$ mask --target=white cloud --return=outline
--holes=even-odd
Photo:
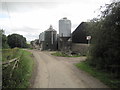
[[[6,30],[6,34],[16,33],[21,34],[27,38],[27,40],[32,40],[38,38],[39,33],[40,33],[49,28],[49,25],[52,24],[54,29],[56,29],[58,32],[58,20],[64,17],[68,17],[68,19],[70,19],[72,23],[72,31],[83,21],[88,21],[86,20],[91,19],[97,16],[97,15],[98,14],[93,12],[98,9],[100,6],[106,4],[104,3],[109,3],[109,0],[72,0],[50,0],[52,1],[46,0],[39,0],[41,1],[36,3],[33,1],[34,3],[26,3],[27,1],[25,3],[21,2],[22,3],[12,2],[15,0],[11,0],[11,2],[6,2],[1,5],[3,6],[2,9],[3,9],[2,14],[9,16],[5,18],[0,18],[0,26],[2,26],[2,28]],[[8,1],[10,0],[5,0]]]

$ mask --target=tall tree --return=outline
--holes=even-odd
[[[94,33],[92,33],[92,43],[91,56],[92,56],[90,60],[89,61],[90,63],[100,69],[105,69],[111,72],[118,73],[115,75],[119,76],[120,62],[120,54],[119,56],[120,52],[120,1],[116,2],[114,2],[109,5],[106,6],[106,10],[102,12],[102,14],[101,18],[97,21],[90,22],[92,23],[92,25]]]
[[[2,43],[2,48],[8,48],[9,47],[7,43],[7,38],[5,34],[4,35],[4,30],[2,28],[0,31],[0,40],[1,38],[0,42]]]
[[[13,35],[8,35],[8,43],[11,48],[17,47],[21,48],[25,48],[27,46],[26,42],[26,38],[21,35],[17,34],[11,34]]]

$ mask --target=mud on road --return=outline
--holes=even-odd
[[[29,50],[33,53],[35,60],[35,69],[31,80],[31,84],[30,87],[33,88],[107,88],[107,86],[102,83],[98,80],[91,76],[85,72],[76,68],[74,64],[75,63],[79,63],[77,62],[84,61],[85,59],[85,57],[78,57],[74,58],[68,57],[59,57],[53,56],[49,53],[51,52],[44,51],[40,52],[42,51],[34,50]]]

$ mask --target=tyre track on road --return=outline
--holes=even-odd
[[[36,59],[35,59],[37,62],[37,71],[36,75],[37,74],[35,78],[34,82],[32,86],[32,88],[107,88],[107,86],[102,83],[98,80],[81,70],[78,70],[73,64],[68,61],[69,62],[64,61],[66,58],[63,60],[57,60],[59,59],[55,57],[50,55],[50,53],[46,51],[41,51],[43,52],[36,50],[31,50],[31,51]]]

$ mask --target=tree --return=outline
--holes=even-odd
[[[38,45],[39,45],[39,39],[38,41],[37,39],[35,44]]]
[[[4,35],[4,30],[2,28],[0,31],[0,36],[1,40],[0,41],[2,41],[2,48],[9,48],[8,44],[7,43],[7,38],[5,34]]]
[[[27,47],[26,40],[26,38],[21,35],[17,34],[11,34],[13,35],[8,35],[8,43],[11,48],[17,47],[22,48],[23,48]]]
[[[32,41],[31,40],[30,45],[35,46],[33,45],[34,41]]]
[[[97,21],[90,22],[92,26],[93,29],[95,30],[90,30],[95,32],[90,34],[92,34],[91,50],[90,52],[91,58],[89,59],[89,63],[97,68],[104,70],[106,70],[113,73],[118,77],[120,77],[120,71],[119,73],[120,65],[119,67],[120,63],[120,54],[119,56],[120,52],[120,1],[118,2],[114,2],[109,5],[106,6],[106,10],[102,12],[102,14],[101,18]]]

